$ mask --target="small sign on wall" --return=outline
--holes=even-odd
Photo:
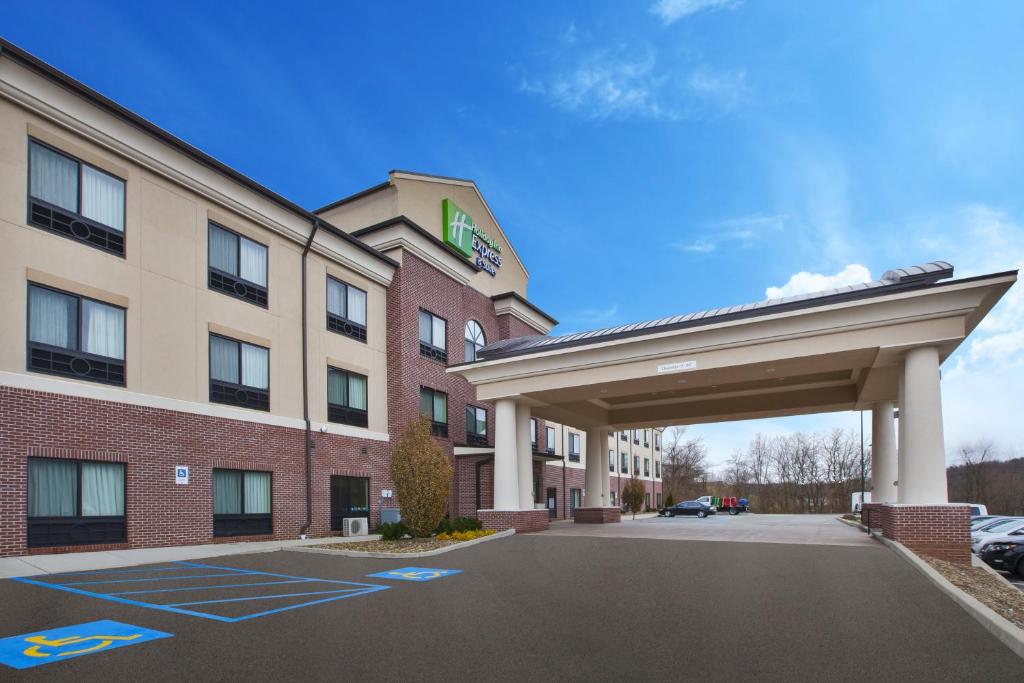
[[[187,485],[189,482],[189,470],[188,466],[177,465],[175,468],[175,483],[178,485]]]
[[[392,490],[388,489],[383,489],[380,493],[381,497],[387,499],[392,498],[393,494]]]

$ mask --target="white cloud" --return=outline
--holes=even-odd
[[[746,80],[746,74],[745,70],[719,71],[703,66],[695,69],[691,72],[687,80],[688,87],[695,95],[714,103],[721,111],[726,112],[733,110],[746,99],[748,91]]]
[[[859,264],[850,264],[834,275],[827,275],[802,271],[791,276],[787,283],[780,287],[767,287],[766,292],[766,297],[771,299],[823,291],[827,290],[871,281],[871,274],[866,266]]]
[[[673,248],[684,252],[705,254],[713,252],[726,243],[736,245],[742,248],[748,248],[758,243],[766,233],[781,230],[786,223],[787,216],[780,214],[770,215],[758,213],[711,222],[704,225],[705,231],[696,239],[690,242],[676,242],[669,245]]]
[[[704,11],[733,7],[739,4],[738,0],[659,0],[650,7],[650,12],[659,18],[663,25],[667,26],[685,18]]]
[[[677,242],[672,244],[672,247],[679,250],[694,253],[709,253],[715,251],[717,248],[717,244],[705,239],[701,239],[688,243]]]

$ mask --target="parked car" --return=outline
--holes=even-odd
[[[1019,530],[1024,529],[1024,519],[1018,518],[1010,518],[997,521],[971,533],[971,551],[978,554],[981,545],[997,537],[1005,536]]]
[[[985,505],[976,503],[967,503],[970,507],[970,514],[972,519],[977,517],[984,516],[988,516],[987,508]]]
[[[717,511],[724,511],[731,515],[735,515],[741,512],[747,512],[749,509],[749,502],[746,498],[706,496],[702,496],[696,500],[712,507]]]
[[[981,559],[994,569],[1012,572],[1024,579],[1024,529],[1010,534],[985,540],[982,545],[978,554]]]
[[[1000,519],[1006,519],[1006,517],[997,515],[983,515],[976,517],[972,517],[970,523],[970,527],[972,531],[988,525],[988,524]]]
[[[717,510],[714,506],[698,501],[684,501],[671,506],[659,510],[659,516],[673,517],[679,515],[695,515],[700,518],[704,518],[711,514],[715,514]]]

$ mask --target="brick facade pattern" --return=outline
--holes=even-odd
[[[498,531],[514,528],[517,533],[524,533],[544,531],[549,528],[549,518],[546,510],[536,509],[534,510],[506,511],[480,510],[479,515],[483,528]]]
[[[124,544],[41,548],[32,552],[77,552],[90,550],[152,547],[229,541],[297,538],[306,517],[304,430],[0,386],[0,480],[3,484],[0,506],[0,557],[27,553],[27,459],[33,457],[112,461],[126,463],[125,505],[128,538]],[[330,528],[330,475],[369,477],[371,499],[375,501],[386,482],[387,443],[316,432],[313,436],[313,523],[308,532],[313,537],[333,534]],[[273,534],[269,536],[213,537],[212,473],[214,467],[272,472]],[[188,485],[175,485],[174,466],[189,465]],[[377,523],[379,511],[374,505],[371,524]]]
[[[580,508],[575,511],[574,523],[594,524],[615,523],[621,522],[621,510],[616,507],[600,507],[596,508]]]
[[[863,506],[862,521],[869,529],[881,529],[884,536],[902,544],[917,554],[930,556],[957,564],[971,565],[970,538],[970,511],[966,505],[898,505],[875,503],[868,503]]]

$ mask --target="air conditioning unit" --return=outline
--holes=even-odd
[[[343,518],[343,536],[365,536],[368,532],[368,518],[359,517],[357,518]]]

